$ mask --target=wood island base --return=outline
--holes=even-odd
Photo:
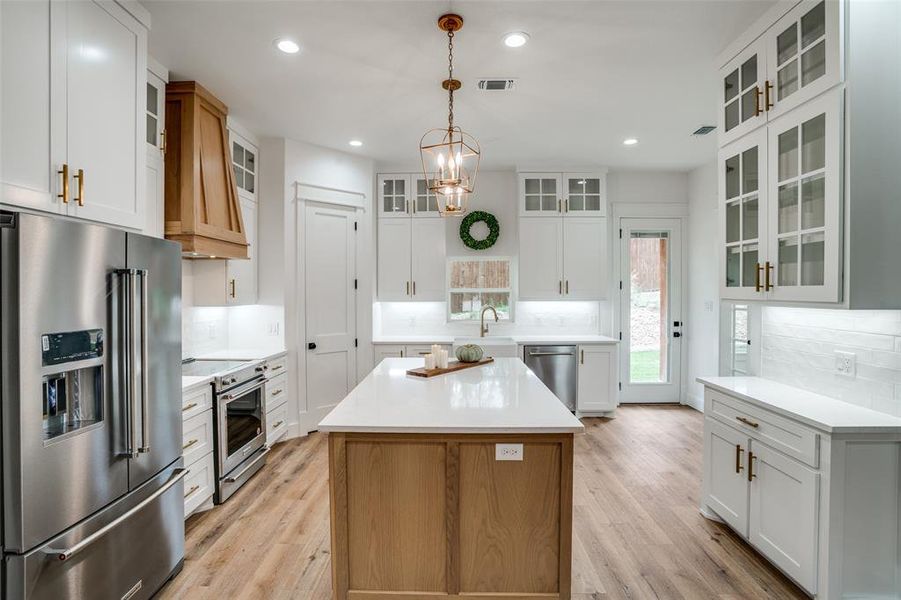
[[[344,433],[329,433],[329,461],[333,595],[336,600],[424,600],[438,597],[474,600],[502,599],[569,599],[571,595],[573,434],[444,434]],[[523,443],[522,461],[496,461],[495,443]]]

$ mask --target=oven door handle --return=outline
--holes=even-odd
[[[229,391],[228,393],[221,396],[219,398],[225,405],[247,394],[255,391],[265,386],[265,379],[259,379],[248,384],[241,388]]]
[[[271,448],[268,446],[264,446],[263,450],[257,458],[256,458],[242,470],[236,474],[227,476],[224,481],[228,483],[233,483],[239,480],[246,472],[255,467],[258,462],[267,454],[268,454]]]
[[[159,489],[146,499],[100,529],[69,548],[60,550],[46,549],[43,553],[57,556],[58,561],[67,561],[124,522],[145,508],[181,481],[190,472],[186,468],[176,468],[167,482]]]

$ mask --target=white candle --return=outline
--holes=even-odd
[[[430,370],[435,368],[436,364],[435,356],[432,354],[426,354],[424,357],[425,364],[424,367],[425,369]]]

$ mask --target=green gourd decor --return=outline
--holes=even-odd
[[[472,363],[480,361],[484,354],[482,347],[475,344],[468,344],[460,346],[456,349],[455,354],[458,360],[465,363]]]

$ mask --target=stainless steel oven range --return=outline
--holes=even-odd
[[[265,367],[261,361],[243,361],[192,359],[183,363],[182,375],[205,375],[216,374],[213,384],[214,394],[216,489],[214,502],[220,505],[265,464],[265,456],[269,449],[266,445]]]

